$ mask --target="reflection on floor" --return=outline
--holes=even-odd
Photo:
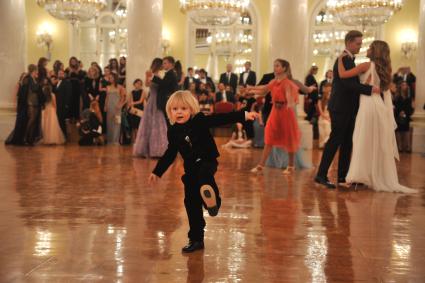
[[[187,224],[180,178],[182,171],[181,161],[176,162],[156,187],[148,187],[146,180],[156,161],[132,158],[130,147],[113,146],[86,148],[70,145],[65,147],[0,147],[0,199],[0,282],[327,282],[425,282],[425,159],[419,155],[402,155],[399,167],[400,182],[420,190],[420,194],[412,195],[378,193],[365,189],[354,191],[331,191],[316,187],[313,182],[314,169],[297,172],[294,176],[284,177],[279,169],[267,169],[261,176],[248,173],[260,157],[261,150],[222,150],[217,180],[223,194],[223,205],[217,218],[206,217],[207,227],[204,251],[185,256],[179,251],[186,242]],[[311,154],[314,165],[318,162],[321,152],[314,150]]]

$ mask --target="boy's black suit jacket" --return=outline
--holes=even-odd
[[[180,153],[184,160],[185,171],[199,162],[216,162],[216,159],[219,155],[219,153],[213,137],[208,129],[215,127],[228,124],[245,121],[245,111],[238,111],[229,113],[206,116],[201,112],[200,112],[184,124],[175,124],[170,127],[167,134],[168,138],[168,148],[157,164],[152,173],[160,177],[161,177],[176,158],[177,153]]]

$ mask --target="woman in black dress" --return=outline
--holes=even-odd
[[[394,99],[394,112],[396,123],[397,123],[396,136],[398,148],[400,152],[404,152],[411,153],[411,144],[410,125],[411,117],[414,111],[412,99],[410,95],[408,83],[404,81],[398,86],[396,95]]]
[[[119,73],[119,67],[118,60],[116,58],[112,58],[109,60],[109,64],[108,66],[111,72],[111,73],[115,73],[117,76]]]
[[[33,145],[41,139],[41,109],[44,103],[44,96],[40,85],[37,80],[38,78],[38,74],[37,65],[31,64],[28,68],[28,75],[25,76],[20,83],[19,89],[17,95],[17,115],[14,129],[4,143],[7,145]]]
[[[79,120],[80,108],[80,101],[82,93],[82,84],[81,82],[84,78],[84,73],[80,69],[80,65],[78,59],[75,57],[71,57],[69,61],[69,66],[65,72],[67,77],[71,83],[72,95],[71,94],[70,105],[69,116],[74,122]]]
[[[145,96],[143,92],[143,83],[141,79],[136,79],[133,83],[134,89],[132,92],[131,101],[129,107],[131,108],[133,107],[141,111],[144,111],[144,106]],[[135,140],[141,119],[141,117],[133,113],[132,113],[130,117],[130,121],[132,132],[132,137],[133,141]]]
[[[181,90],[185,87],[184,86],[185,74],[184,74],[181,62],[179,60],[175,62],[174,70],[176,73],[178,85],[178,89]]]
[[[119,78],[118,83],[124,86],[125,88],[126,80],[126,57],[122,56],[119,61],[119,68],[118,72]]]

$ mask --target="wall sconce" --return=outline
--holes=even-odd
[[[404,57],[408,59],[411,58],[416,50],[417,46],[417,38],[416,33],[412,30],[403,30],[401,36],[401,51]]]
[[[37,43],[40,47],[45,47],[47,50],[46,58],[49,60],[51,59],[51,49],[53,41],[52,36],[52,28],[49,24],[45,23],[38,28],[38,29],[36,33],[36,37]]]
[[[162,51],[164,55],[168,55],[168,54],[170,51],[170,33],[167,28],[163,28],[162,33],[162,38],[161,43]]]

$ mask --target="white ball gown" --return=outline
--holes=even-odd
[[[379,95],[370,95],[372,96],[361,95],[359,109],[356,119],[355,127],[353,135],[353,148],[350,166],[346,181],[352,183],[363,183],[377,191],[392,192],[413,193],[418,191],[399,184],[395,160],[399,158],[395,135],[395,131],[396,125],[393,113],[393,108],[390,90],[383,93],[383,98]],[[380,87],[380,80],[372,61],[367,72],[360,75],[360,81],[365,84],[371,75],[370,84]]]
[[[63,133],[59,125],[58,118],[57,118],[55,98],[54,94],[52,92],[51,96],[51,100],[45,104],[45,107],[42,113],[41,125],[43,137],[41,143],[43,144],[52,145],[56,144],[57,145],[65,143],[65,138]]]

